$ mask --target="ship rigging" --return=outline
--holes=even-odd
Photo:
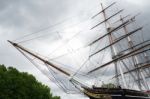
[[[101,6],[102,10],[92,17],[92,20],[100,15],[102,15],[104,19],[104,20],[92,27],[89,31],[92,31],[102,25],[104,25],[106,33],[87,44],[86,47],[92,46],[98,43],[103,39],[107,39],[108,44],[105,46],[89,54],[89,56],[82,66],[77,71],[73,73],[67,68],[63,68],[57,64],[52,62],[51,60],[46,59],[39,54],[29,50],[18,43],[11,41],[7,40],[11,44],[39,69],[42,73],[47,75],[49,77],[46,73],[33,62],[35,59],[42,63],[49,71],[54,77],[54,79],[58,85],[63,91],[67,92],[68,89],[66,87],[62,82],[55,77],[56,71],[60,72],[65,78],[66,76],[68,80],[75,89],[89,97],[91,99],[146,99],[150,99],[148,93],[144,92],[150,90],[149,85],[150,83],[148,79],[150,78],[150,58],[148,57],[150,53],[149,54],[150,48],[150,40],[143,40],[142,42],[135,44],[133,40],[133,36],[143,29],[143,26],[139,27],[133,28],[128,29],[129,26],[136,21],[136,18],[138,14],[132,17],[126,16],[125,17],[121,16],[123,9],[120,10],[108,16],[107,11],[109,9],[117,3],[113,1],[113,3],[106,7],[104,7],[102,3]],[[89,86],[86,82],[82,81],[81,80],[77,75],[88,76],[89,78],[93,76],[97,72],[101,69],[107,67],[114,67],[115,75],[111,78],[116,80],[113,88],[101,87],[95,85]],[[111,60],[92,68],[84,73],[85,74],[81,73],[80,69],[90,60],[90,62],[92,58],[96,56],[96,59],[99,53],[103,53],[103,55],[106,49],[110,49],[110,52]],[[129,88],[133,85],[131,85],[127,84],[130,82],[134,82],[136,89]],[[111,21],[113,18],[120,19],[112,23]],[[30,57],[34,57],[31,60]],[[80,47],[79,49],[76,50],[80,50]],[[129,78],[130,76],[132,79]],[[127,80],[126,78],[128,78],[128,81]]]

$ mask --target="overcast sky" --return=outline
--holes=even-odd
[[[28,72],[33,74],[39,81],[43,82],[51,87],[54,94],[63,96],[62,97],[62,99],[69,99],[73,97],[75,99],[84,98],[86,97],[75,95],[70,95],[66,94],[61,91],[52,83],[44,76],[30,63],[13,47],[6,41],[9,40],[15,40],[16,38],[20,38],[20,37],[40,30],[49,26],[52,26],[57,25],[54,27],[47,30],[49,31],[44,31],[36,35],[41,36],[39,35],[46,33],[44,34],[50,33],[51,37],[48,39],[49,43],[46,44],[40,43],[44,46],[40,46],[41,50],[41,52],[45,50],[44,47],[48,45],[53,46],[51,45],[55,45],[51,42],[57,42],[58,38],[58,36],[57,32],[59,32],[60,37],[63,39],[69,39],[68,35],[71,37],[73,34],[78,32],[82,30],[90,27],[91,20],[87,20],[96,13],[100,10],[100,2],[102,2],[106,3],[106,5],[113,1],[114,0],[0,0],[0,64],[4,64],[8,66],[13,66],[22,71]],[[125,9],[125,14],[133,14],[133,15],[139,12],[141,12],[141,14],[138,18],[140,25],[147,25],[144,29],[146,39],[150,39],[150,33],[149,35],[150,29],[149,30],[150,24],[150,18],[149,20],[150,12],[149,10],[150,0],[115,0],[119,2],[117,3],[118,8],[122,8]],[[85,41],[81,39],[78,43],[74,44],[78,46],[83,44],[80,41]],[[29,47],[36,49],[34,50],[39,50],[35,48],[39,45],[34,46],[33,45]],[[83,29],[81,29],[80,24],[80,22],[84,22],[82,26]],[[73,27],[72,30],[67,30],[67,26],[68,28]],[[72,34],[68,34],[71,31]],[[27,44],[31,45],[31,42]],[[78,27],[75,25],[78,24]]]

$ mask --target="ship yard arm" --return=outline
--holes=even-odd
[[[133,69],[129,70],[123,73],[126,74],[136,71],[138,69],[142,69],[149,68],[150,67],[150,63],[146,64],[141,64],[143,63],[139,64],[136,65],[142,65],[139,67],[137,67]],[[115,78],[121,76],[121,74],[117,74],[119,75],[116,75],[112,78]],[[149,77],[150,77],[150,76],[148,76],[145,78]]]
[[[108,62],[100,66],[89,71],[88,74],[89,74],[98,70],[101,68],[102,68],[111,64],[115,61],[122,60],[120,59],[127,58],[129,56],[139,54],[137,53],[142,53],[137,51],[139,51],[144,49],[150,46],[150,44],[147,44],[143,46],[133,50],[133,51],[127,53],[119,56]],[[150,49],[146,49],[149,50],[150,50]]]
[[[135,21],[133,16],[132,18],[126,21],[115,28],[114,28],[109,32],[100,37],[89,44],[89,46],[97,42],[105,37],[106,37],[111,34],[111,33],[116,31],[131,23]]]
[[[89,56],[91,57],[100,52],[106,49],[107,48],[108,48],[113,45],[124,39],[129,36],[135,33],[140,30],[142,30],[143,27],[139,27],[141,28],[136,28],[138,29],[134,30],[127,34],[122,36],[114,41],[114,42],[107,46],[103,48],[92,54]]]
[[[97,14],[92,17],[92,20],[94,18],[109,8],[115,4],[117,3],[115,2],[114,2],[101,11],[97,13]]]
[[[103,23],[107,21],[113,17],[117,15],[123,11],[123,10],[124,9],[120,10],[116,13],[111,16],[103,21],[99,23],[93,27],[92,26],[91,30]]]

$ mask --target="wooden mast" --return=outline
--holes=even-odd
[[[123,11],[124,10],[121,10],[111,16],[107,18],[107,16],[105,12],[105,10],[109,7],[110,7],[116,3],[113,3],[109,6],[104,9],[103,4],[102,6],[102,2],[101,5],[102,11],[94,16],[94,17],[101,13],[103,14],[104,19],[105,20],[99,23],[90,29],[93,29],[103,23],[105,23],[105,26],[106,30],[108,33],[99,38],[91,43],[90,45],[94,44],[95,43],[101,39],[107,36],[108,36],[110,45],[109,46],[111,50],[111,56],[113,60],[117,54],[115,47],[113,45],[115,41],[114,40],[112,34],[113,32],[119,29],[123,26],[130,23],[130,20],[129,20],[115,28],[112,28],[109,22],[108,21],[113,17],[117,15]],[[116,68],[118,68],[117,64],[117,60],[116,60],[114,61],[113,61],[115,68],[115,72],[117,76],[118,74],[118,69]],[[119,85],[119,78],[116,78],[116,81],[118,87]],[[98,53],[97,51],[96,53],[95,53],[91,55],[90,56],[90,57]],[[125,88],[126,86],[125,81],[123,81],[124,83]]]
[[[18,44],[8,40],[8,42],[14,46],[16,48],[23,51],[36,58],[43,62],[47,65],[55,69],[65,75],[69,77],[69,81],[77,88],[81,91],[83,91],[82,87],[84,87],[88,88],[90,87],[86,84],[85,84],[77,79],[78,78],[72,77],[72,75],[70,73],[62,69],[56,65],[49,61],[44,59],[43,58],[28,50],[22,46]],[[80,85],[80,87],[79,87],[74,84]]]
[[[112,35],[112,31],[111,33],[112,29],[109,22],[108,22],[108,18],[109,19],[113,17],[111,17],[107,18],[105,11],[104,9],[103,14],[105,20],[102,22],[105,22],[105,26],[108,33],[109,32],[108,36],[110,45],[112,46],[110,46],[111,50],[111,55],[113,60],[113,57],[117,54],[115,49],[112,44],[114,41]],[[117,65],[117,61],[114,61],[115,70],[115,74],[118,75],[118,70],[117,67],[118,69]],[[121,86],[119,84],[119,80],[117,76],[116,80],[117,86]],[[113,16],[118,14],[124,10],[120,10],[119,13],[113,15]],[[103,6],[101,2],[102,11],[103,10]],[[108,23],[109,25],[107,28],[107,21]],[[100,25],[102,23],[101,21]]]
[[[35,57],[46,64],[50,66],[59,71],[67,76],[71,76],[71,74],[66,71],[63,70],[57,66],[52,63],[48,61],[33,53],[29,51],[22,46],[18,44],[8,40],[8,42],[14,46],[14,47],[18,48],[31,55]]]
[[[129,48],[131,48],[131,51],[134,50],[133,45],[133,43],[130,37],[130,34],[127,38]],[[137,63],[138,65],[136,58],[136,56],[131,56],[132,60],[134,64],[134,67],[137,68],[138,68],[138,67]],[[137,76],[138,74],[138,78],[139,80],[140,78],[140,69],[135,69],[136,71]],[[123,28],[126,35],[129,33],[126,26],[123,27]],[[141,85],[140,80],[138,82],[138,86],[140,90],[142,90],[141,87]],[[120,19],[123,24],[124,21],[122,17],[121,15],[120,18]]]

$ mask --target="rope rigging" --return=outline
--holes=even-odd
[[[53,28],[65,23],[66,22],[71,19],[76,18],[74,17],[79,17],[79,15],[73,15],[73,16],[66,18],[61,21],[51,25],[49,25],[34,32],[32,32],[17,38],[13,40],[13,41],[17,42],[15,41],[21,40],[25,38],[33,35],[38,34],[43,31],[50,29],[54,29]],[[65,28],[64,28],[60,30],[64,30],[68,28],[73,28],[75,26],[85,23],[90,20],[91,20],[91,16],[90,16],[84,20],[79,22],[75,24],[71,24],[71,25]],[[92,8],[88,10],[88,13],[93,13],[91,12],[95,10],[95,8],[98,8],[98,5],[94,8]],[[23,41],[20,41],[20,44],[22,42],[29,41],[27,40]],[[50,31],[54,33],[57,31]]]
[[[31,57],[29,57],[23,52],[18,48],[16,49],[21,52],[34,66],[40,71],[41,71],[42,75],[43,74],[47,77],[48,77],[49,80],[54,82],[58,87],[59,88],[63,91],[66,92],[66,90],[58,83],[59,82],[55,83],[56,78],[54,81],[51,77],[50,79],[50,76],[49,76],[41,69],[40,68],[32,59],[29,58]]]
[[[16,46],[16,49],[24,55],[36,68],[43,74],[47,77],[48,77],[48,79],[55,83],[58,87],[59,88],[64,92],[68,94],[68,92],[72,91],[70,92],[77,92],[75,90],[71,90],[67,88],[65,84],[55,77],[55,73],[54,70],[53,70],[48,66],[47,65],[48,64],[44,64],[46,65],[48,70],[50,72],[48,73],[52,73],[51,74],[53,78],[54,79],[50,78],[51,77],[47,74],[46,73],[45,71],[41,69],[39,65],[32,60],[34,59],[32,59],[23,52],[18,48]],[[43,65],[43,64],[42,63],[42,65]]]
[[[75,74],[73,75],[77,74],[83,76],[87,76],[86,73],[80,71],[80,74],[78,71],[77,73],[78,69],[76,72],[76,69],[70,66],[66,66],[68,65],[62,63],[55,60],[52,60],[55,62],[59,64],[61,64],[61,66],[69,67],[69,70],[68,69],[63,67],[63,69],[67,70],[70,71],[72,71],[70,72]],[[82,66],[81,64],[81,67],[88,61],[87,59],[83,64]]]

